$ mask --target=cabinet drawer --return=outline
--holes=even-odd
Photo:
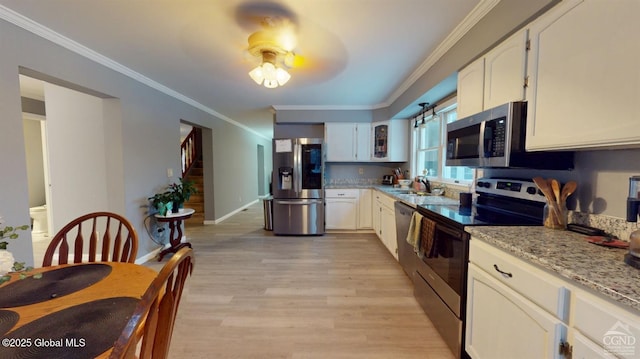
[[[378,200],[381,204],[391,208],[392,210],[394,207],[395,203],[395,199],[392,197],[382,193],[383,192],[377,191],[376,191],[374,196],[376,200]]]
[[[471,239],[470,246],[469,261],[475,264],[490,275],[554,315],[564,321],[568,321],[569,290],[565,287],[563,282],[538,268],[514,257],[502,254],[501,251],[478,239]]]
[[[359,190],[357,189],[326,189],[325,192],[325,197],[328,198],[358,198],[359,196]]]
[[[640,347],[636,347],[636,342],[640,337],[640,317],[634,313],[629,312],[610,302],[585,291],[579,290],[575,290],[575,299],[573,305],[573,327],[582,333],[586,337],[617,355],[621,352],[623,345],[640,351]]]

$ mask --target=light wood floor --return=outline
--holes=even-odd
[[[365,358],[369,359],[424,358],[454,358],[414,298],[410,281],[400,266],[373,234],[331,234],[315,237],[282,237],[263,230],[262,205],[256,205],[218,225],[190,226],[185,231],[195,250],[196,262],[193,276],[189,279],[178,315],[171,345],[171,358]]]

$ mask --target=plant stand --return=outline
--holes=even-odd
[[[168,222],[170,230],[169,240],[170,242],[170,247],[161,251],[159,255],[158,261],[161,261],[166,254],[171,253],[176,253],[180,249],[184,247],[192,248],[192,246],[189,242],[181,243],[182,235],[182,221],[189,218],[194,214],[195,210],[194,209],[184,208],[180,213],[168,213],[164,216],[155,213],[155,217],[158,222]]]

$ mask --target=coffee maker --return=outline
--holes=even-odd
[[[640,176],[633,176],[629,178],[629,195],[627,201],[627,222],[637,222],[640,209]],[[630,237],[629,252],[625,256],[624,262],[636,268],[640,269],[640,229],[639,229],[631,233]]]

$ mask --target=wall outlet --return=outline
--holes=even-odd
[[[360,167],[358,169],[358,173],[359,175],[363,175],[364,173],[364,168]]]
[[[173,176],[173,169],[171,168],[167,168],[167,176],[168,178],[172,178]]]

